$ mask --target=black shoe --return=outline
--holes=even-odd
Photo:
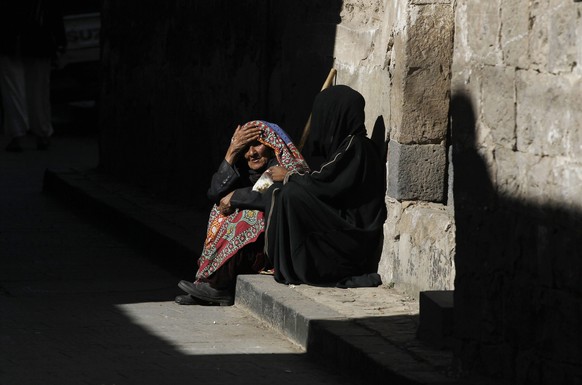
[[[18,137],[14,137],[9,143],[5,149],[6,151],[11,152],[21,152],[24,150],[23,149],[20,142],[20,138]]]
[[[212,288],[207,282],[193,282],[195,283],[183,280],[179,282],[178,287],[194,297],[211,303],[217,303],[223,306],[229,306],[234,304],[234,295],[228,290],[220,290]]]
[[[185,295],[179,295],[175,297],[175,302],[180,305],[197,305],[202,304],[201,301],[195,298],[188,294],[183,294]]]

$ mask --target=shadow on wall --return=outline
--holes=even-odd
[[[387,172],[386,168],[387,160],[388,143],[389,139],[387,139],[386,128],[383,116],[379,115],[376,119],[370,137],[371,140],[375,145],[378,150],[382,163],[383,187],[382,192],[383,196],[386,196],[387,184]],[[384,242],[384,233],[378,245],[378,248],[372,260],[372,264],[370,267],[370,271],[378,272],[378,269],[382,254]]]
[[[465,370],[483,372],[490,376],[513,380],[518,384],[565,384],[582,383],[582,338],[580,332],[582,321],[582,212],[556,204],[541,205],[499,194],[483,159],[478,152],[476,136],[476,116],[469,95],[458,94],[452,96],[451,105],[456,230],[455,333],[461,344],[457,353],[462,360]]]
[[[387,136],[387,132],[386,127],[384,123],[384,117],[380,114],[376,119],[374,125],[371,136],[370,135],[371,140],[375,143],[378,148],[380,152],[381,157],[385,166],[387,159],[387,150],[388,146],[389,136]]]

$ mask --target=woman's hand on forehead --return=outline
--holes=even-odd
[[[228,163],[233,164],[241,153],[243,153],[247,149],[249,145],[259,139],[262,131],[262,128],[257,124],[252,124],[254,125],[242,126],[238,125],[231,139],[231,143],[227,151],[227,155],[225,157]]]
[[[254,141],[258,140],[262,132],[262,128],[258,125],[242,126],[239,125],[235,131],[231,140],[232,143],[236,143],[242,145],[247,145]]]

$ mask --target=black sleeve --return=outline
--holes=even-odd
[[[223,160],[218,169],[213,175],[211,181],[210,186],[207,192],[207,197],[214,203],[218,203],[223,196],[236,188],[240,180],[240,175],[235,166],[231,165],[225,160]]]
[[[250,209],[264,211],[265,209],[265,194],[260,193],[256,191],[252,191],[252,186],[247,188],[241,188],[236,190],[230,200],[231,206],[236,208],[243,209]]]
[[[248,185],[253,182],[247,174],[242,175],[235,165],[231,165],[224,159],[212,177],[210,186],[207,192],[207,196],[213,203],[218,204],[221,198],[228,194],[229,192],[234,191],[231,201],[231,205],[236,208],[243,209],[255,209],[263,211],[265,203],[264,194],[252,190],[252,185]],[[278,164],[276,159],[271,159],[267,167],[273,166]]]
[[[240,188],[236,189],[232,197],[230,202],[233,207],[241,209],[247,209],[265,211],[265,206],[267,203],[266,194],[255,191],[253,191],[251,187],[244,188]],[[273,166],[279,165],[277,160],[274,156],[267,164],[267,168]],[[252,182],[253,184],[257,181],[254,178]],[[259,176],[257,174],[256,179],[258,180]]]

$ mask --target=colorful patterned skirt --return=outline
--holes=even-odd
[[[198,270],[196,274],[197,279],[207,279],[244,248],[254,243],[260,238],[264,231],[264,225],[263,212],[256,210],[237,210],[233,213],[227,216],[220,214],[216,204],[211,211],[207,232],[207,235],[202,254],[198,261]],[[253,249],[257,254],[262,254],[262,249],[261,245],[256,245]],[[259,262],[256,272],[259,272],[262,267]]]

